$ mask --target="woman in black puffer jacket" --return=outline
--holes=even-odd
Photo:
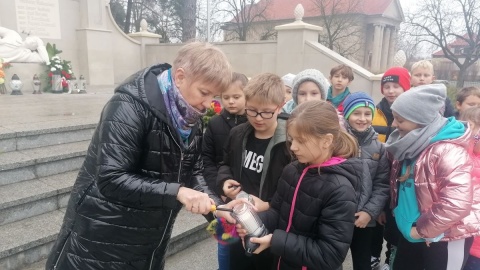
[[[201,152],[202,130],[200,121],[190,125],[191,129],[188,136],[182,136],[172,116],[172,111],[166,104],[165,90],[183,93],[179,100],[189,102],[189,95],[199,90],[190,86],[199,78],[188,74],[180,67],[175,69],[176,61],[172,72],[168,64],[154,66],[138,72],[117,88],[113,97],[106,105],[88,150],[86,158],[73,188],[61,231],[48,259],[46,269],[110,269],[142,269],[163,269],[165,255],[175,219],[183,203],[188,211],[206,214],[213,201],[220,202],[208,189],[203,178]],[[203,87],[202,89],[219,90],[229,85],[231,74],[228,63],[223,53],[211,45],[200,43],[192,43],[183,47],[178,54],[185,56],[193,51],[217,54],[214,58],[224,71],[215,76],[227,76],[225,80],[219,77],[215,89]],[[205,104],[209,104],[217,92],[213,91],[205,96]],[[199,59],[193,59],[193,63],[211,68]],[[175,89],[166,87],[162,80],[169,80]],[[190,84],[184,85],[186,76],[190,76]],[[173,100],[178,107],[177,100]],[[184,76],[178,77],[181,72]]]

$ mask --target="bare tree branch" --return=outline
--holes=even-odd
[[[459,69],[459,74],[457,82],[457,87],[462,87],[464,83],[464,78],[469,67],[473,65],[480,57],[480,2],[475,0],[427,0],[418,2],[416,11],[407,17],[407,23],[413,30],[410,35],[430,44],[434,45],[440,48],[443,53],[444,57],[453,62]],[[455,45],[451,44],[455,41]]]
[[[232,19],[228,22],[224,23],[223,27],[227,32],[235,34],[231,37],[228,37],[228,33],[226,39],[245,41],[249,38],[249,34],[253,34],[257,30],[257,36],[261,39],[270,39],[275,33],[272,26],[258,27],[262,25],[262,23],[267,21],[266,14],[272,0],[224,0],[222,1],[217,1],[215,8],[217,14],[222,14],[223,17],[231,17]]]
[[[361,48],[361,47],[358,41],[360,39],[361,31],[358,15],[360,0],[313,0],[318,9],[324,30],[324,31],[319,38],[319,42],[343,56],[349,58],[354,58]]]

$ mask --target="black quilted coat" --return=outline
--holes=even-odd
[[[279,265],[279,270],[301,270],[304,265],[310,270],[316,269],[327,270],[336,270],[341,266],[348,252],[353,234],[356,208],[356,191],[361,189],[360,182],[364,170],[368,170],[364,162],[357,158],[351,158],[340,164],[332,166],[317,168],[312,168],[307,171],[300,185],[296,200],[290,231],[286,232],[293,198],[296,186],[301,175],[306,166],[296,161],[286,166],[278,182],[277,190],[270,203],[270,209],[259,214],[269,232],[273,232],[270,250],[281,263],[275,262],[275,266]]]
[[[202,131],[200,123],[193,128],[188,147],[184,146],[167,113],[156,76],[171,66],[166,64],[151,67],[134,74],[115,90],[115,94],[104,107],[99,124],[94,134],[85,160],[74,185],[60,233],[47,262],[46,269],[75,270],[102,269],[117,270],[140,269],[163,269],[164,257],[171,234],[173,224],[182,205],[176,198],[179,188],[185,186],[209,193],[202,175],[201,143]]]

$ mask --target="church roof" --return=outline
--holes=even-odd
[[[467,47],[470,45],[464,40],[467,39],[468,40],[470,39],[467,33],[463,35],[464,39],[458,37],[453,41],[446,46],[450,49],[457,47],[463,48],[461,47]],[[444,55],[442,48],[431,55],[434,57],[443,57]],[[475,39],[476,37],[477,36],[472,37]]]

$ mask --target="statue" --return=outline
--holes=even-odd
[[[16,62],[39,63],[45,63],[48,65],[50,64],[49,57],[43,42],[39,37],[33,36],[29,36],[22,40],[22,37],[16,32],[12,30],[0,26],[0,57],[4,59],[7,62]]]

